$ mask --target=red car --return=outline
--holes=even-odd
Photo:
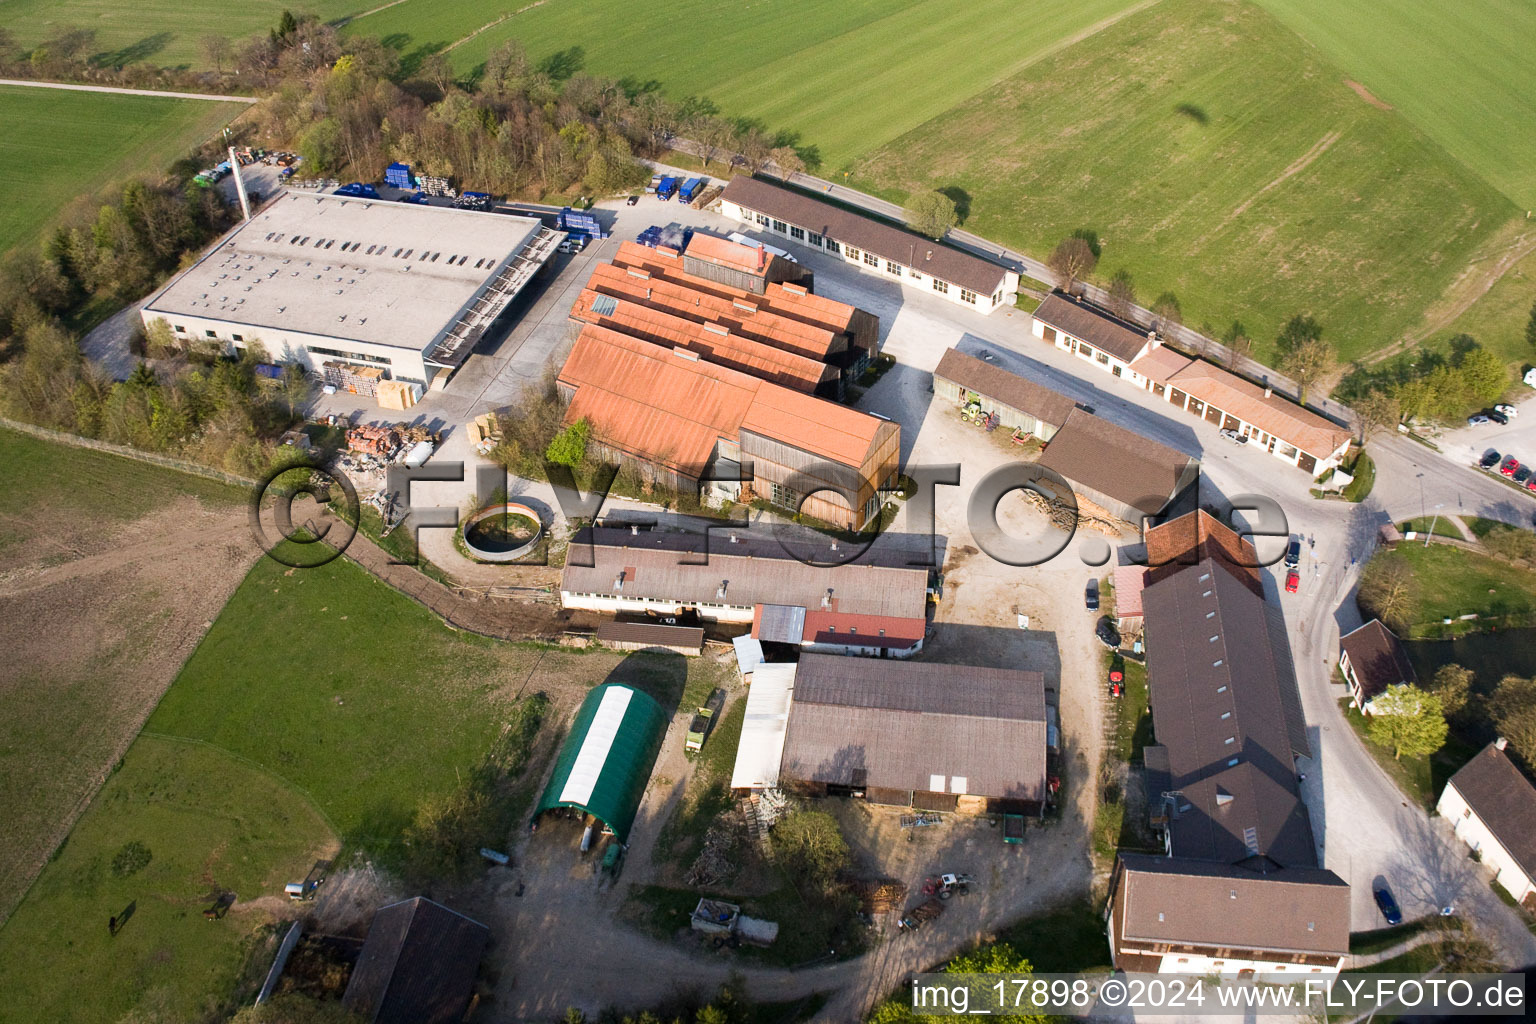
[[[1293,569],[1288,572],[1285,584],[1285,589],[1287,593],[1296,593],[1299,588],[1300,576],[1298,571]]]
[[[1536,474],[1534,474],[1529,478],[1528,478],[1525,485],[1527,490],[1534,492],[1536,492]]]
[[[1505,476],[1512,477],[1520,467],[1520,462],[1516,459],[1510,456],[1500,467],[1500,473]]]

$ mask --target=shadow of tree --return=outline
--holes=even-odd
[[[1209,123],[1209,117],[1204,107],[1186,102],[1175,105],[1175,112],[1203,126]]]
[[[172,32],[160,32],[142,39],[134,43],[115,51],[105,51],[92,56],[92,63],[103,66],[122,66],[143,61],[163,50],[174,37]]]
[[[968,218],[971,208],[972,197],[967,191],[957,186],[948,186],[937,190],[940,194],[944,195],[954,203],[959,225],[963,225]]]
[[[554,81],[563,81],[572,77],[583,69],[585,61],[585,51],[582,46],[576,45],[551,54],[538,64],[538,71],[547,75]]]

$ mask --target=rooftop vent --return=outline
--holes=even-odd
[[[722,580],[716,594],[717,598],[724,599],[727,591],[728,580]]]

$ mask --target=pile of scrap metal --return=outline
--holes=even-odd
[[[363,425],[348,430],[346,437],[349,451],[385,459],[391,458],[402,447],[403,441],[399,432],[394,427]]]

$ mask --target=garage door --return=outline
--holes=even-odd
[[[921,791],[913,793],[912,803],[913,807],[924,810],[953,811],[957,809],[959,799],[958,795]]]

